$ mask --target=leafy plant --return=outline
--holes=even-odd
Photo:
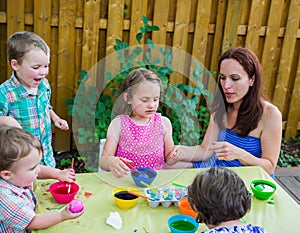
[[[192,81],[187,79],[185,83],[174,85],[169,83],[170,75],[174,74],[175,69],[172,66],[173,54],[171,49],[155,45],[151,39],[146,39],[146,46],[141,44],[142,38],[148,33],[159,30],[157,26],[149,24],[148,20],[144,15],[142,19],[144,25],[140,28],[140,32],[136,35],[136,39],[140,46],[130,47],[127,43],[117,39],[114,48],[120,66],[118,72],[114,74],[108,70],[104,70],[105,84],[105,88],[101,95],[96,87],[92,85],[86,86],[90,75],[85,71],[81,71],[78,83],[80,86],[76,95],[69,100],[64,100],[68,107],[68,114],[74,116],[78,121],[78,131],[75,136],[78,144],[97,144],[101,138],[105,138],[108,127],[113,117],[113,106],[117,98],[120,94],[120,85],[127,75],[131,70],[142,67],[150,69],[154,72],[161,78],[163,85],[163,94],[161,97],[161,105],[158,111],[169,118],[172,124],[173,130],[173,137],[175,144],[195,145],[201,142],[207,126],[209,122],[209,114],[205,99],[210,101],[212,97],[210,93],[205,89],[201,79],[206,75],[210,75],[213,73],[204,69],[196,59],[192,60],[191,69],[191,77]],[[80,107],[74,105],[75,98],[81,103]],[[91,103],[96,103],[96,110],[91,109]],[[95,125],[95,130],[90,129],[90,125]]]
[[[300,166],[300,137],[293,137],[291,142],[285,142],[285,140],[282,140],[282,143],[279,158],[277,163],[277,167],[289,167]]]

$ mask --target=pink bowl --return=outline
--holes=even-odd
[[[57,203],[61,204],[65,204],[69,203],[73,200],[75,196],[78,192],[79,190],[79,186],[75,183],[59,182],[57,182],[50,185],[49,190],[51,194]],[[68,193],[69,186],[71,186],[70,188],[70,192]]]

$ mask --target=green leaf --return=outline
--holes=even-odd
[[[112,76],[111,72],[106,71],[104,72],[105,80],[112,80],[113,78],[113,74]]]
[[[176,97],[178,101],[182,101],[183,97],[182,99],[183,96],[181,95],[183,94],[178,91],[175,92],[176,96]]]
[[[133,55],[137,56],[141,54],[142,52],[142,48],[140,47],[135,47],[132,51]]]
[[[106,108],[105,104],[101,103],[103,102],[99,102],[97,106],[97,112],[98,114],[103,112],[107,109]]]
[[[173,72],[173,70],[168,68],[168,67],[161,66],[158,70],[158,72],[165,75],[168,74],[172,74]]]
[[[145,68],[146,67],[146,63],[142,60],[138,60],[137,63],[141,68]]]
[[[159,64],[163,62],[162,61],[161,58],[157,57],[153,59],[153,61],[155,64]]]
[[[143,36],[146,32],[146,28],[142,27],[140,27],[140,32]]]
[[[154,25],[153,25],[149,27],[151,28],[150,29],[153,31],[159,31],[159,27]]]
[[[153,64],[149,64],[149,69],[155,72],[159,69],[158,68],[157,66]]]
[[[167,83],[169,81],[168,77],[164,76],[162,76],[161,79],[162,83]]]
[[[136,39],[139,44],[141,44],[141,40],[143,36],[143,34],[141,33],[137,33],[136,35]]]
[[[202,93],[200,88],[199,87],[195,87],[193,93],[196,95],[201,95],[201,93]]]
[[[151,55],[149,51],[148,50],[145,54],[147,59],[150,61],[151,59]]]
[[[148,45],[149,49],[154,49],[155,47],[155,46],[152,40],[151,39],[147,39],[146,41]]]
[[[87,76],[87,73],[88,75],[87,71],[83,70],[81,70],[79,74],[81,79],[89,78]]]
[[[148,18],[146,16],[142,16],[142,19],[143,23],[145,26],[148,25]]]

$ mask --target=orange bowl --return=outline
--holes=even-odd
[[[197,217],[197,213],[194,211],[192,209],[188,201],[188,199],[189,198],[185,197],[183,198],[178,201],[178,205],[182,214],[185,214],[191,216],[195,218]]]
[[[51,184],[49,188],[49,191],[57,203],[62,204],[66,204],[71,202],[72,201],[79,190],[79,188],[78,184],[74,183],[61,182],[58,182]]]

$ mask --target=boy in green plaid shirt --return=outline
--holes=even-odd
[[[0,123],[6,119],[2,116],[8,116],[14,118],[21,126],[24,129],[38,138],[42,142],[44,154],[40,163],[51,167],[55,167],[55,161],[53,153],[52,143],[51,120],[55,126],[62,130],[69,130],[67,121],[59,117],[54,111],[50,103],[51,95],[51,89],[47,77],[49,71],[50,57],[50,49],[44,40],[32,32],[23,31],[14,33],[8,40],[8,56],[10,64],[13,70],[11,78],[0,85]]]

